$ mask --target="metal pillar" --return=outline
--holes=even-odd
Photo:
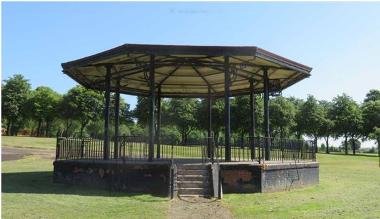
[[[114,110],[115,116],[115,125],[114,129],[115,131],[114,138],[114,157],[116,160],[119,156],[119,120],[120,102],[120,80],[117,80],[115,96],[115,106]]]
[[[149,161],[153,161],[154,157],[154,139],[155,137],[154,120],[155,98],[155,59],[154,55],[150,55],[150,63],[149,82],[150,89],[149,106],[149,142],[148,159]]]
[[[212,158],[213,154],[212,153],[212,138],[211,140],[212,134],[212,103],[211,90],[209,87],[208,92],[208,145],[207,152],[208,158]]]
[[[256,158],[255,139],[255,117],[256,110],[255,106],[256,100],[255,96],[254,91],[253,79],[250,79],[250,131],[249,135],[250,137],[251,155],[251,160],[253,160]]]
[[[265,141],[265,160],[270,160],[270,137],[269,118],[269,109],[268,105],[269,101],[269,84],[268,71],[265,67],[264,72],[264,123]]]
[[[224,120],[225,128],[225,161],[231,161],[231,154],[230,135],[230,97],[229,99],[230,93],[230,74],[229,57],[225,55],[224,60],[224,70],[225,68],[224,77],[224,86],[225,112]]]
[[[156,157],[159,158],[160,158],[161,152],[160,141],[160,137],[161,119],[161,87],[158,88],[157,101],[157,124],[156,135],[157,153]]]
[[[109,125],[110,115],[109,117],[110,112],[109,108],[110,104],[110,97],[111,77],[111,70],[112,66],[108,65],[106,67],[105,86],[105,99],[104,118],[104,134],[103,153],[103,158],[104,160],[108,160],[109,158],[109,145],[110,141],[109,130]]]

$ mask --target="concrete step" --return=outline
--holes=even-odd
[[[178,191],[178,195],[210,195],[210,191],[209,189],[199,188],[179,188]]]
[[[209,174],[209,170],[205,169],[204,170],[200,169],[202,170],[196,169],[177,169],[177,174],[180,175],[199,175],[208,176]]]
[[[209,186],[209,181],[207,180],[203,180],[205,181],[181,181],[177,182],[178,188],[208,188]]]
[[[184,164],[182,165],[177,165],[177,170],[180,169],[186,169],[188,170],[193,169],[197,170],[206,169],[208,170],[210,167],[210,165],[198,164]]]
[[[208,180],[209,177],[205,177],[204,175],[177,175],[177,180],[178,182],[185,181],[203,181]]]
[[[191,198],[189,197],[193,198],[194,196],[194,198],[198,197],[202,197],[207,198],[211,197],[211,194],[207,194],[197,195],[185,194],[179,195],[179,194],[177,195],[184,198],[188,197]]]

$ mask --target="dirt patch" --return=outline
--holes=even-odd
[[[2,154],[2,161],[15,160],[22,159],[23,157],[32,155],[37,156],[44,159],[49,159],[53,160],[55,156],[55,154],[54,150],[48,150],[38,149],[26,148],[6,147],[2,146],[1,148]]]
[[[233,218],[232,214],[226,207],[222,205],[221,201],[217,199],[212,199],[197,197],[187,197],[185,198],[176,198],[172,200],[169,212],[169,218],[184,219],[204,219],[202,218],[228,219]]]

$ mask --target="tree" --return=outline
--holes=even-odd
[[[20,74],[17,74],[7,80],[4,80],[4,83],[2,85],[2,113],[3,117],[7,120],[7,135],[17,135],[17,131],[22,125],[24,121],[26,111],[24,107],[30,94],[31,86],[27,80]]]
[[[380,90],[372,89],[366,94],[366,99],[365,97],[364,102],[375,101],[380,100]]]
[[[196,126],[196,118],[195,116],[196,108],[199,103],[197,99],[191,98],[182,98],[180,99],[172,99],[171,98],[169,108],[170,106],[170,118],[171,124],[176,126],[178,129],[181,135],[181,140],[183,144],[187,144],[188,137],[191,132]]]
[[[212,129],[217,140],[219,138],[219,134],[221,130],[224,125],[224,100],[221,98],[217,99],[213,99],[211,111],[212,111]],[[208,100],[206,99],[202,99],[198,105],[196,115],[197,124],[197,128],[204,130],[208,130],[209,123],[207,122],[209,121],[208,114]]]
[[[280,97],[275,98],[270,101],[269,109],[270,113],[270,120],[272,135],[276,136],[277,132],[280,136],[280,138],[284,138],[284,137],[289,135],[292,128],[295,124],[295,122],[294,122],[296,110],[292,102],[291,102],[285,98],[280,96]]]
[[[362,133],[365,139],[372,139],[376,141],[377,141],[379,156],[380,158],[380,91],[378,90],[370,90],[366,97],[362,106],[363,122],[363,124]]]
[[[120,124],[132,124],[133,122],[133,113],[130,109],[130,105],[127,103],[126,103],[124,99],[120,97],[119,102],[119,110]],[[111,95],[110,108],[110,116],[113,120],[115,116],[115,101],[116,95],[114,94]]]
[[[364,137],[368,137],[370,133],[372,133],[373,132],[375,127],[380,127],[380,100],[375,100],[377,101],[368,101],[364,102],[361,108],[362,108],[363,120],[363,126],[362,130],[363,134]]]
[[[295,98],[296,97],[291,97],[287,99],[291,102],[292,102],[295,107],[295,124],[292,129],[292,132],[294,132],[296,136],[297,139],[301,139],[301,137],[304,133],[305,132],[303,129],[303,118],[301,114],[301,108],[304,103],[305,102],[301,99]]]
[[[328,154],[330,153],[329,148],[329,140],[330,136],[332,136],[334,132],[334,123],[332,119],[332,111],[331,113],[332,107],[332,103],[327,101],[320,101],[320,103],[319,103],[322,108],[323,111],[322,116],[323,114],[323,119],[321,120],[321,124],[319,132],[319,136],[324,137],[326,144],[326,153]]]
[[[85,128],[89,123],[91,121],[97,120],[103,113],[103,96],[100,92],[89,89],[83,87],[78,85],[68,91],[68,92],[64,97],[62,102],[61,107],[63,106],[63,117],[67,119],[77,119],[80,123],[80,136],[83,137],[83,132]]]
[[[353,151],[359,150],[361,146],[361,143],[358,139],[352,138],[349,140],[349,144],[351,145]]]
[[[380,128],[376,127],[375,127],[373,131],[369,134],[369,138],[374,140],[377,141],[378,149],[378,154],[380,160],[380,157]],[[379,167],[380,165],[380,161],[379,159]]]
[[[345,154],[348,154],[348,137],[354,138],[359,135],[362,121],[361,111],[358,105],[352,98],[345,94],[339,95],[333,99],[332,112],[332,117],[335,124],[335,131],[338,136],[344,136],[344,142]],[[355,154],[355,149],[354,152]]]
[[[149,98],[145,97],[142,97],[138,96],[137,99],[137,103],[133,112],[134,117],[137,119],[137,122],[140,126],[145,127],[148,123],[148,119],[149,111],[148,104]]]
[[[319,104],[317,100],[311,95],[309,95],[306,101],[300,108],[300,113],[298,114],[299,118],[298,121],[299,125],[306,135],[311,136],[313,137],[316,142],[317,140],[320,135],[321,127],[325,117],[323,109]]]
[[[238,96],[233,99],[231,106],[231,127],[233,131],[235,131],[240,134],[240,141],[244,143],[244,135],[249,132],[250,124],[250,103],[249,96]]]
[[[50,128],[53,121],[57,116],[57,110],[58,104],[61,100],[61,96],[50,88],[43,86],[39,86],[32,92],[27,104],[29,107],[30,113],[32,118],[36,120],[38,124],[37,131],[36,135],[39,136],[43,135],[42,130],[42,123],[45,122],[45,131],[44,135],[49,137],[50,133]]]
[[[72,98],[72,96],[67,93],[66,93],[58,104],[58,110],[60,118],[64,121],[64,129],[62,134],[65,136],[69,136],[70,134],[70,130],[73,125],[75,116],[76,116],[76,110],[77,110],[74,102]]]
[[[361,142],[357,139],[351,138],[348,140],[348,145],[350,145],[352,150],[354,150],[353,147],[355,147],[355,150],[359,150],[361,146]],[[344,148],[345,146],[345,142],[344,139],[341,143],[341,146],[339,147]]]

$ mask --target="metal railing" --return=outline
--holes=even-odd
[[[86,138],[59,137],[57,138],[56,153],[56,160],[62,159],[66,160],[73,159],[103,159],[103,140],[98,139]]]
[[[196,140],[192,140],[185,142],[175,142],[165,141],[161,142],[160,146],[161,150],[160,151],[161,153],[160,158],[163,159],[196,159],[194,158],[200,159],[204,162],[207,158],[207,152],[208,144],[207,137],[203,139]],[[155,147],[155,150],[157,150],[157,147]]]
[[[118,157],[123,160],[147,160],[148,158],[148,138],[144,136],[127,136],[123,135],[125,136],[120,136],[118,137],[119,141],[119,155]]]
[[[261,162],[265,160],[265,150],[266,144],[269,144],[269,160],[274,161],[287,161],[316,160],[315,151],[316,146],[314,141],[310,140],[282,139],[278,138],[253,137],[249,137],[242,140],[235,141],[231,139],[231,161],[257,161]],[[215,146],[215,158],[219,161],[225,161],[225,148],[224,141],[216,141]]]
[[[315,160],[315,142],[302,140],[273,138],[258,137],[252,138],[248,137],[240,140],[231,139],[231,161],[256,161],[260,162],[264,161],[266,144],[269,144],[270,160],[277,161],[284,161]],[[200,159],[203,161],[225,161],[226,148],[223,140],[216,141],[213,137],[185,142],[184,143],[164,141],[160,142],[160,157],[154,159],[166,159],[170,160],[177,159]],[[82,159],[103,159],[103,140],[90,138],[73,138],[57,137],[56,160]],[[148,138],[144,136],[118,136],[119,141],[117,154],[114,151],[114,142],[110,141],[109,155],[109,159],[115,159],[116,154],[117,159],[128,160],[148,160],[149,149]],[[157,155],[157,143],[154,148],[154,154]]]

